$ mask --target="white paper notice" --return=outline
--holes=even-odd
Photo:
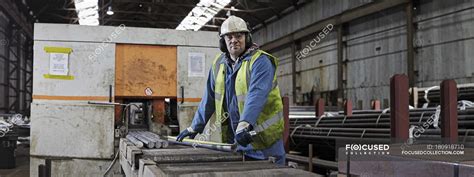
[[[203,53],[189,53],[188,56],[188,77],[204,77],[205,69],[205,54]]]
[[[68,75],[68,58],[69,54],[61,53],[50,53],[50,59],[49,74],[54,75]]]

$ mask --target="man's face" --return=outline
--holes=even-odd
[[[244,51],[246,46],[245,45],[245,33],[231,33],[224,35],[225,42],[230,55],[235,56],[240,56]]]

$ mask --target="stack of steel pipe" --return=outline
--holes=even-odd
[[[315,112],[315,107],[313,106],[291,106],[289,112],[290,110],[290,118],[296,118],[301,116],[305,117],[306,116],[311,116],[311,114],[314,118]],[[327,106],[325,106],[324,110],[329,113],[337,113],[336,109],[329,108],[329,110]]]
[[[314,113],[299,111],[295,113],[290,111],[290,136],[294,141],[313,142],[321,140],[348,140],[386,142],[390,142],[390,111],[383,111],[366,110],[362,111],[354,111],[352,116],[341,115],[325,116],[321,118],[316,118]],[[418,140],[438,142],[441,133],[440,129],[435,127],[436,124],[432,117],[436,111],[435,107],[425,109],[414,109],[410,110],[409,115],[410,126],[416,126],[415,130],[419,129],[417,136],[420,135]],[[458,133],[460,142],[469,143],[474,143],[474,108],[458,111]],[[437,125],[440,127],[441,119],[438,119]]]
[[[458,100],[462,100],[473,101],[474,103],[474,87],[460,87],[462,88],[458,88],[458,94],[457,96]],[[429,100],[428,107],[433,106],[439,105],[441,101],[441,94],[439,88],[438,88],[428,91],[427,96],[428,102]],[[426,101],[425,96],[426,95],[425,90],[420,90],[416,93],[418,93],[418,107],[423,107],[424,104],[427,103],[427,99]]]
[[[140,148],[145,147],[150,149],[153,148],[164,148],[168,147],[169,144],[167,140],[162,139],[156,134],[148,131],[138,130],[131,130],[126,137],[129,141],[133,143],[138,147]]]
[[[250,177],[271,176],[314,177],[321,176],[316,174],[298,169],[276,164],[269,160],[253,160],[249,161],[245,159],[242,153],[238,152],[225,152],[192,146],[185,146],[172,143],[167,149],[141,149],[137,148],[125,139],[120,139],[120,145],[119,149],[121,154],[119,161],[123,172],[127,177],[134,176],[225,176],[243,176]],[[337,164],[319,160],[317,162],[329,165],[334,169],[337,168]],[[218,144],[213,142],[207,142],[210,144]],[[176,137],[167,137],[174,139]]]

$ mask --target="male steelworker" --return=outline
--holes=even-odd
[[[214,61],[208,77],[206,89],[194,118],[190,127],[181,132],[177,137],[177,141],[181,141],[186,137],[194,138],[198,133],[202,133],[205,126],[213,113],[216,113],[216,118],[217,122],[222,122],[222,128],[223,142],[232,144],[236,141],[238,143],[237,150],[245,152],[246,158],[255,159],[266,159],[270,156],[275,157],[278,164],[285,165],[285,152],[282,137],[284,123],[282,111],[283,107],[279,89],[277,82],[276,71],[278,64],[277,58],[259,49],[257,45],[253,43],[250,32],[245,21],[239,17],[231,16],[223,22],[220,32],[220,49],[222,52]]]

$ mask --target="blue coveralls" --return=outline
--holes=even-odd
[[[243,115],[239,115],[238,103],[235,91],[235,82],[237,74],[243,60],[250,60],[252,52],[245,54],[238,59],[233,69],[232,60],[225,55],[225,65],[226,69],[225,80],[225,92],[224,111],[228,112],[230,116],[229,131],[227,133],[230,137],[227,143],[233,144],[235,141],[234,136],[239,121],[246,121],[254,127],[256,127],[256,121],[265,104],[268,95],[272,88],[272,83],[275,71],[275,68],[269,58],[265,55],[261,55],[254,63],[252,67],[251,77],[249,89],[244,108]],[[196,131],[201,133],[210,118],[215,111],[214,84],[215,83],[212,68],[209,72],[206,89],[193,120],[191,127]],[[253,150],[252,144],[245,147],[238,145],[237,150],[243,151],[247,157],[258,159],[267,159],[270,155],[276,158],[276,163],[283,165],[285,164],[285,154],[286,156],[282,138],[268,148],[260,151]]]

